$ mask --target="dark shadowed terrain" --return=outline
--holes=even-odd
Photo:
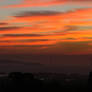
[[[34,74],[30,73],[14,72],[12,72],[8,74],[2,73],[0,75],[1,75],[0,78],[0,92],[8,92],[6,91],[13,92],[20,92],[24,91],[29,92],[33,92],[37,90],[37,91],[48,92],[48,91],[65,92],[69,91],[72,92],[89,92],[89,91],[91,92],[92,90],[92,72],[89,73],[89,76],[85,75],[76,74],[72,74],[56,73],[32,73]]]

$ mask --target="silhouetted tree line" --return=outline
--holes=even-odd
[[[40,91],[44,92],[42,91],[46,92],[51,91],[56,91],[56,92],[58,91],[65,92],[69,91],[74,92],[84,92],[82,91],[87,92],[91,92],[92,90],[92,72],[89,73],[88,82],[87,81],[86,85],[81,85],[80,82],[76,81],[75,85],[72,80],[72,83],[69,82],[69,85],[67,81],[67,84],[63,84],[63,80],[62,82],[56,80],[52,80],[46,81],[47,80],[42,80],[35,78],[35,76],[31,73],[27,73],[15,72],[11,72],[13,73],[9,73],[8,75],[9,76],[1,79],[0,80],[0,92],[8,92],[6,91],[13,92],[23,92],[21,91],[28,92]]]
[[[1,81],[0,85],[1,83],[0,89],[3,91],[10,91],[14,92],[18,91],[22,92],[20,91],[30,91],[35,90],[33,91],[37,90],[41,90],[42,88],[42,81],[39,80],[34,78],[34,75],[31,73],[25,73],[17,72],[13,72],[9,74],[8,77],[9,78],[7,78],[2,81]]]

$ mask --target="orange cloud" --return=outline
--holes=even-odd
[[[92,41],[91,36],[92,38],[92,21],[90,20],[92,17],[92,10],[90,7],[89,9],[79,10],[73,11],[75,12],[59,13],[53,13],[49,14],[45,13],[31,13],[33,12],[28,13],[24,13],[24,15],[23,16],[21,12],[19,15],[12,17],[12,19],[10,20],[4,21],[2,22],[9,24],[7,25],[0,25],[0,46],[10,46],[19,45],[23,46],[24,45],[29,46],[33,45],[37,46],[44,45],[51,45],[56,46],[55,50],[56,49],[58,48],[57,44],[60,43],[63,45],[65,43],[72,43],[72,46],[74,43],[85,42],[83,43]],[[27,41],[30,40],[38,40],[36,39],[46,40],[47,38],[47,41],[40,41],[40,40],[35,42]],[[87,49],[91,49],[91,48],[88,44],[84,44],[86,45],[85,48],[86,49],[85,51],[86,53]],[[44,50],[49,48],[49,46],[48,46],[44,47],[41,48]],[[79,53],[73,50],[72,52],[73,53]],[[66,51],[64,52],[63,50],[63,53],[67,53]],[[19,23],[22,25],[17,25]],[[62,48],[64,48],[62,45],[61,50]],[[77,47],[75,46],[75,48],[79,48]],[[24,23],[26,24],[21,24]],[[50,49],[54,49],[52,48],[51,48]],[[78,52],[81,53],[83,52]],[[29,37],[28,35],[29,33]],[[48,50],[50,51],[52,50]],[[13,24],[14,23],[16,24]]]
[[[56,5],[63,4],[67,3],[67,0],[50,0],[46,1],[40,0],[24,0],[21,4],[13,5],[9,5],[1,7],[4,8],[14,8],[27,7],[40,7],[49,6]]]

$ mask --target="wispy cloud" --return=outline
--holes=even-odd
[[[24,0],[18,0],[20,1],[16,1],[16,3],[7,1],[7,5],[3,2],[2,8],[3,9],[7,9],[12,11],[10,12],[9,12],[1,14],[7,16],[7,19],[2,20],[0,23],[0,45],[2,48],[10,46],[10,47],[14,47],[13,46],[17,48],[24,47],[30,47],[30,50],[34,51],[34,53],[37,53],[39,51],[35,51],[38,49],[42,51],[42,53],[47,53],[48,50],[48,53],[53,53],[53,50],[55,50],[55,52],[60,51],[56,49],[58,48],[62,51],[57,53],[68,53],[65,49],[64,46],[65,43],[71,43],[71,45],[74,49],[71,48],[69,44],[67,45],[68,47],[72,52],[78,53],[76,49],[78,49],[80,50],[82,45],[85,45],[84,50],[85,48],[85,54],[89,48],[90,50],[92,46],[88,45],[88,42],[89,44],[92,40],[92,39],[90,39],[92,36],[92,19],[92,8],[85,8],[81,9],[70,8],[70,10],[66,9],[65,5],[71,5],[72,8],[73,4],[73,3],[80,6],[80,5],[82,2],[84,6],[86,1],[88,3],[92,1],[90,0],[48,0],[28,0],[22,1]],[[57,9],[51,10],[49,10],[51,6],[56,7],[57,5],[61,5],[64,6],[63,10],[68,10],[66,11],[61,11]],[[74,45],[74,43],[86,43],[87,41],[87,44],[82,44],[81,44],[79,48]],[[36,8],[35,10],[28,8],[29,7]],[[45,8],[43,10],[39,10],[43,7]],[[24,50],[24,54],[25,52],[25,50],[23,48],[22,54]],[[11,10],[11,8],[13,9],[14,7],[14,11]],[[17,10],[18,7],[21,10]],[[24,7],[28,7],[24,9],[23,9]],[[48,6],[48,9],[45,7]],[[60,46],[59,48],[59,44],[61,44]],[[18,52],[21,50],[19,49],[17,50],[19,50]],[[31,51],[26,50],[29,52]],[[38,10],[36,9],[39,8]],[[34,50],[33,48],[34,46]],[[81,53],[80,51],[79,53]]]
[[[0,31],[5,31],[10,30],[8,31],[15,29],[19,29],[21,27],[0,27]],[[2,24],[1,23],[1,25],[2,25]]]
[[[46,1],[46,0],[45,1],[41,0],[30,0],[32,1],[28,0],[23,0],[25,1],[22,0],[20,4],[15,4],[13,3],[10,5],[3,6],[3,8],[14,8],[27,7],[39,7],[44,6],[42,7],[47,6],[49,6],[62,4],[66,3],[67,0],[50,0]],[[16,1],[17,0],[15,0],[15,1]]]

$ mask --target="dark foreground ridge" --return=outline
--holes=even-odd
[[[51,91],[51,92],[55,91],[53,92],[57,91],[55,92],[91,92],[92,90],[92,72],[90,72],[88,77],[82,76],[75,74],[68,75],[64,74],[58,74],[54,73],[56,74],[50,73],[40,73],[36,74],[38,73],[31,74],[33,73],[29,73],[15,72],[11,72],[13,73],[9,73],[8,76],[1,76],[0,79],[0,92],[9,92],[7,91],[12,92],[32,92],[36,91],[47,92]]]

